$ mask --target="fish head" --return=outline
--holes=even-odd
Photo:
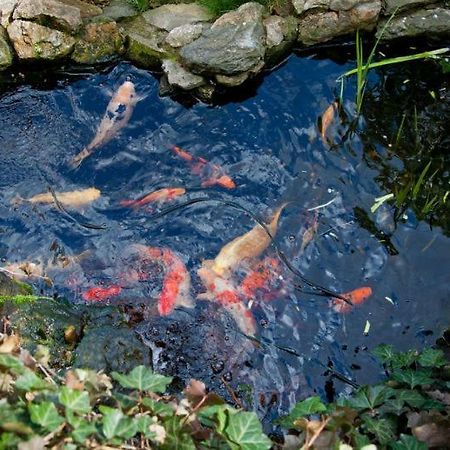
[[[117,92],[116,97],[118,102],[125,105],[137,103],[137,100],[134,83],[130,81],[125,81],[119,88]]]
[[[232,179],[232,178],[226,175],[222,175],[221,177],[217,179],[216,183],[222,187],[229,189],[234,189],[236,186],[235,182]]]

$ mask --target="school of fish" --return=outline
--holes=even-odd
[[[203,261],[196,272],[205,290],[197,295],[197,299],[213,302],[229,313],[242,333],[253,337],[257,331],[256,321],[251,310],[255,298],[270,300],[284,293],[284,283],[281,260],[277,257],[269,255],[263,256],[276,235],[281,214],[288,203],[284,203],[276,209],[265,227],[258,224],[244,234],[235,238],[223,246],[214,259]],[[157,308],[160,315],[167,316],[177,307],[193,308],[195,304],[191,294],[191,278],[188,270],[180,255],[165,247],[150,247],[135,243],[131,248],[143,265],[149,263],[159,265],[163,272],[162,286],[157,302]],[[89,144],[70,160],[70,166],[76,168],[97,150],[115,137],[128,123],[133,113],[134,107],[140,99],[136,94],[135,87],[131,81],[125,81],[112,97],[95,135]],[[211,163],[202,157],[193,155],[173,144],[170,148],[174,156],[178,157],[188,164],[193,174],[199,177],[203,188],[215,186],[227,189],[236,189],[236,183],[219,165]],[[87,302],[106,302],[120,296],[125,290],[146,279],[149,275],[138,273],[131,267],[125,267],[124,272],[109,284],[88,287],[80,296]],[[89,205],[100,197],[101,192],[94,187],[68,192],[50,192],[38,194],[26,199],[20,198],[16,201],[34,204],[59,204],[71,208],[78,208]],[[186,187],[165,187],[150,192],[136,199],[124,199],[119,202],[121,207],[136,209],[147,207],[152,204],[160,205],[165,202],[172,201],[186,194]],[[341,295],[350,303],[338,298],[331,298],[331,305],[337,313],[347,313],[373,295],[371,287],[361,287]],[[45,277],[45,271],[42,267],[28,263],[9,264],[0,270],[18,277]],[[320,133],[324,144],[328,141],[327,132],[339,105],[334,101],[322,115]],[[318,228],[317,212],[310,225],[303,233],[300,255],[314,238]],[[239,282],[239,271],[246,273]]]

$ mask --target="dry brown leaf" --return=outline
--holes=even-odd
[[[433,399],[445,404],[445,405],[450,406],[450,393],[447,392],[443,392],[439,390],[436,390],[432,391],[427,391],[428,396],[429,396]]]
[[[7,393],[12,392],[13,386],[12,387],[13,382],[13,378],[10,374],[6,373],[0,373],[0,392]]]
[[[24,441],[18,444],[18,450],[44,450],[46,445],[46,441],[42,437],[36,436],[31,439],[27,441]]]
[[[2,341],[0,345],[0,353],[6,354],[13,353],[19,350],[20,344],[20,340],[18,336],[16,335],[12,335],[8,336],[4,336]]]
[[[327,133],[327,131],[329,127],[333,121],[338,107],[338,103],[334,100],[328,107],[323,114],[321,118],[321,124],[320,131],[322,139],[324,143],[324,144],[328,144]]]
[[[80,381],[76,374],[71,370],[66,373],[65,378],[65,385],[69,388],[81,391],[84,389],[84,383]]]
[[[186,398],[190,401],[193,408],[195,408],[200,401],[202,401],[206,394],[206,387],[204,383],[195,379],[191,379],[186,387],[183,392]]]
[[[412,431],[413,435],[420,441],[424,442],[428,447],[434,447],[449,448],[450,438],[450,425],[449,421],[440,424],[434,423],[429,423],[413,428]]]

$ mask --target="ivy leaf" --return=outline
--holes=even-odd
[[[150,398],[146,397],[141,402],[143,406],[154,414],[155,414],[161,417],[165,417],[170,416],[174,414],[174,410],[173,407],[161,401],[157,401]]]
[[[390,444],[392,449],[393,450],[427,450],[428,446],[424,443],[419,441],[413,436],[402,434],[400,436],[400,440]]]
[[[389,364],[395,357],[396,354],[392,345],[382,344],[378,346],[371,352],[381,361],[381,362]]]
[[[150,369],[144,366],[137,366],[127,375],[120,374],[116,372],[112,372],[111,375],[114,379],[118,381],[121,386],[126,388],[137,389],[141,391],[148,391],[156,393],[164,393],[167,387],[172,381],[172,377],[167,377],[162,375],[156,374]]]
[[[15,385],[16,389],[26,391],[31,391],[44,390],[50,388],[51,386],[49,383],[42,379],[33,372],[28,371],[22,375],[16,380]]]
[[[428,400],[417,391],[415,390],[399,390],[401,389],[397,390],[395,394],[397,399],[402,400],[407,403],[412,407],[417,408],[421,408],[426,402]]]
[[[42,427],[46,430],[50,432],[56,429],[60,424],[64,422],[64,418],[60,416],[54,404],[50,402],[46,401],[39,404],[30,404],[28,408],[32,422]]]
[[[72,431],[71,436],[75,441],[81,444],[85,444],[87,438],[91,436],[97,432],[97,429],[94,423],[87,422],[86,420],[82,419],[76,428]]]
[[[90,406],[88,393],[86,391],[82,392],[68,388],[64,386],[60,390],[59,399],[60,403],[65,406],[67,410],[79,413],[87,413],[91,411],[91,406]]]
[[[361,388],[354,394],[352,398],[349,399],[344,403],[348,406],[357,410],[372,409],[380,405],[388,398],[392,395],[392,391],[386,387],[381,385],[377,385],[373,386],[365,386]]]
[[[145,416],[135,416],[137,431],[143,435],[147,438],[152,439],[155,435],[155,433],[149,429],[150,425],[154,423],[153,419],[149,416],[147,415]]]
[[[398,370],[393,372],[392,378],[398,382],[408,384],[413,390],[416,386],[427,385],[432,384],[435,380],[430,376],[432,371],[424,369],[420,370],[408,369],[403,370]]]
[[[120,421],[117,427],[116,432],[117,436],[119,436],[126,440],[131,438],[138,432],[137,421],[131,418],[125,417],[120,420]]]
[[[398,398],[394,399],[388,400],[378,409],[379,412],[384,414],[387,413],[392,413],[396,415],[400,415],[403,411],[405,403],[402,399],[396,399]]]
[[[302,401],[296,403],[291,412],[287,415],[277,420],[276,423],[277,423],[286,428],[292,428],[294,422],[300,418],[305,416],[322,412],[326,411],[327,407],[323,404],[318,396],[314,396],[306,399]]]
[[[201,423],[206,426],[212,428],[217,427],[217,432],[222,433],[225,429],[227,418],[224,411],[229,411],[230,415],[231,414],[238,412],[230,406],[225,404],[219,405],[213,405],[203,408],[198,412],[197,416]]]
[[[196,450],[196,447],[194,443],[190,434],[186,431],[183,428],[179,418],[175,416],[172,416],[164,422],[164,427],[166,431],[166,437],[163,445],[160,446],[161,449],[166,450]]]
[[[24,373],[25,369],[24,365],[19,359],[7,354],[0,354],[0,367],[8,369],[13,373],[17,375]]]
[[[100,406],[100,411],[103,415],[102,422],[102,429],[104,436],[105,434],[106,439],[110,440],[116,436],[118,436],[118,430],[119,424],[122,419],[125,415],[119,409],[107,407],[108,406]]]
[[[444,352],[442,350],[438,349],[427,348],[419,355],[418,362],[424,367],[428,367],[437,368],[442,367],[446,365],[446,360],[444,356]]]
[[[233,414],[229,414],[228,419],[228,423],[225,429],[225,434],[228,439],[228,442],[233,450],[269,450],[272,446],[271,440],[263,433],[262,426],[258,418],[254,412],[248,412],[240,411]]]
[[[375,419],[369,416],[365,415],[363,419],[364,428],[371,433],[374,434],[381,445],[385,445],[390,442],[394,438],[394,434],[396,429],[396,424],[394,420],[386,419]]]

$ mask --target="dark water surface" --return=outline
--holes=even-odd
[[[366,285],[373,289],[372,297],[346,315],[330,309],[330,299],[294,289],[297,279],[287,270],[282,271],[287,293],[269,301],[257,300],[251,308],[258,322],[257,344],[241,335],[223,309],[200,300],[194,310],[180,309],[167,318],[158,317],[155,306],[162,280],[156,276],[123,291],[120,300],[131,308],[144,303],[145,317],[133,324],[139,336],[152,347],[155,369],[185,378],[196,377],[224,392],[221,376],[242,393],[247,385],[251,405],[269,420],[312,391],[330,395],[332,386],[327,366],[360,384],[374,381],[384,374],[368,350],[381,343],[391,343],[402,349],[431,345],[449,323],[450,252],[448,200],[437,207],[434,214],[421,214],[420,196],[400,211],[385,203],[374,215],[369,211],[376,198],[417,179],[430,159],[435,177],[424,195],[444,196],[449,189],[450,99],[447,79],[433,62],[388,69],[372,77],[360,121],[354,132],[349,131],[354,89],[350,84],[346,89],[341,117],[330,126],[328,143],[322,142],[317,121],[336,95],[336,78],[353,64],[338,64],[329,59],[296,56],[266,77],[253,96],[215,106],[158,97],[158,81],[151,74],[124,63],[96,74],[63,73],[46,79],[46,73],[4,76],[0,85],[0,256],[6,264],[31,260],[43,266],[55,284],[49,288],[41,279],[34,279],[34,286],[48,296],[56,292],[76,303],[82,302],[81,293],[93,285],[114,283],[131,263],[128,258],[130,244],[168,247],[181,256],[191,274],[193,296],[203,290],[195,272],[204,258],[213,258],[224,244],[256,225],[248,215],[218,203],[202,203],[177,210],[154,221],[149,211],[119,208],[119,202],[165,187],[186,187],[187,196],[161,208],[195,198],[212,197],[236,202],[263,218],[284,201],[292,201],[281,217],[277,240],[290,262],[309,279],[340,293]],[[67,162],[91,140],[109,102],[107,91],[116,89],[128,76],[143,99],[137,104],[130,123],[122,133],[87,159],[78,170],[69,170]],[[16,196],[27,198],[48,190],[48,186],[60,193],[94,186],[102,191],[101,199],[79,210],[68,210],[72,217],[50,205],[14,204]],[[173,144],[223,167],[238,185],[234,190],[200,187],[201,180],[169,150]],[[333,201],[317,210],[318,230],[310,244],[300,253],[303,232],[314,222],[316,212],[306,210]],[[63,268],[55,262],[55,254],[77,255],[88,250],[80,262]],[[337,392],[351,387],[333,378]],[[85,228],[78,223],[105,225],[105,229]],[[396,134],[401,122],[405,123],[401,135]],[[273,247],[265,253],[275,255]]]

